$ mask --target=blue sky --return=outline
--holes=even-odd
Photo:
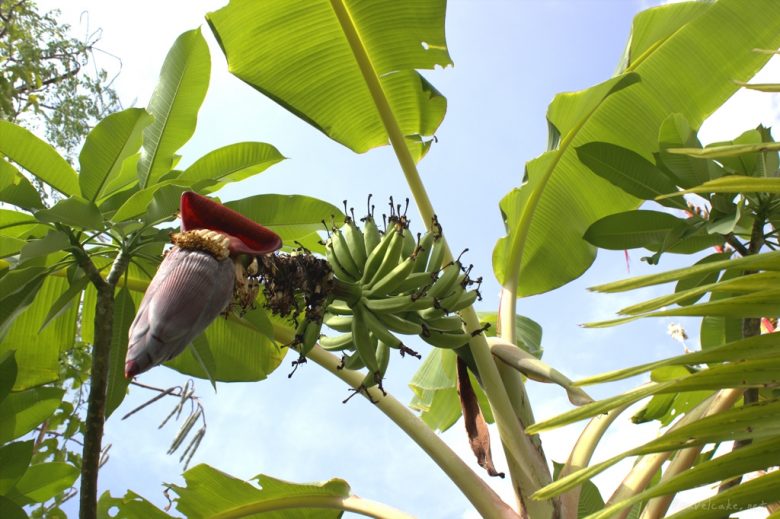
[[[479,310],[495,310],[499,288],[492,275],[491,256],[494,243],[503,233],[497,201],[521,181],[524,163],[546,149],[546,106],[557,92],[583,89],[612,75],[628,37],[632,17],[641,9],[662,2],[641,0],[449,0],[446,38],[455,67],[424,73],[448,99],[448,114],[437,134],[438,141],[419,167],[453,249],[470,248],[466,259],[486,281]],[[424,454],[369,403],[358,398],[343,406],[347,390],[341,382],[310,363],[288,380],[289,359],[269,380],[254,384],[220,384],[216,395],[207,382],[197,381],[197,393],[202,396],[210,429],[192,463],[207,463],[243,479],[262,473],[302,483],[342,476],[358,495],[388,503],[422,518],[474,517],[467,502]],[[182,151],[185,166],[208,151],[229,143],[250,140],[269,142],[290,158],[251,180],[225,188],[218,194],[224,201],[258,193],[299,193],[318,197],[339,205],[344,198],[360,209],[368,193],[400,199],[408,195],[402,175],[389,147],[356,156],[229,75],[207,28],[203,28],[212,48],[212,82],[193,138]],[[616,309],[657,292],[604,297],[585,292],[590,285],[627,276],[623,253],[602,254],[584,277],[555,292],[518,301],[518,311],[543,325],[545,360],[573,378],[680,353],[682,348],[665,333],[669,320],[634,323],[615,330],[582,330],[578,323],[609,317]],[[220,6],[224,1],[138,0],[132,3],[40,0],[41,8],[59,8],[78,33],[102,27],[101,48],[122,59],[122,68],[115,85],[125,106],[146,106],[168,48],[180,33],[203,23],[203,14]],[[155,429],[174,403],[155,406],[122,423],[117,418],[151,395],[133,387],[130,396],[107,424],[105,442],[112,444],[110,460],[101,473],[101,488],[120,496],[129,488],[163,506],[162,482],[179,482],[178,458],[164,455],[177,426]],[[701,132],[705,142],[735,135],[762,122],[771,125],[779,113],[773,97],[765,94],[743,95]],[[531,383],[529,388],[538,418],[557,414],[570,406],[560,390]],[[596,452],[599,458],[654,435],[654,429],[621,423],[607,441],[608,449]],[[408,402],[412,395],[406,384],[419,363],[393,358],[387,385],[396,398]],[[580,427],[554,432],[544,438],[549,458],[562,462]],[[142,382],[165,387],[185,382],[184,376],[161,367],[141,377]],[[446,441],[472,462],[461,422],[445,434]],[[612,472],[598,481],[608,497],[618,477]],[[593,392],[601,396],[638,384],[637,380]],[[631,275],[649,271],[633,252]],[[101,66],[112,69],[118,64],[112,57],[99,55]],[[689,321],[690,347],[696,348],[697,328]],[[659,266],[666,269],[678,263],[667,255]],[[505,496],[508,484],[492,480]],[[780,76],[767,70],[767,81]],[[412,229],[422,229],[418,218]]]

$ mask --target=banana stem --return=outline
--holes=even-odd
[[[459,457],[451,450],[443,440],[405,406],[389,394],[385,395],[376,388],[369,388],[368,394],[377,407],[425,451],[428,455],[456,485],[477,510],[482,517],[499,519],[518,518],[517,514],[499,497],[487,483],[483,480]],[[346,369],[337,369],[341,362],[339,358],[316,345],[308,355],[310,359],[344,381],[356,390],[362,386],[364,374]]]
[[[662,452],[641,456],[637,462],[607,502],[606,507],[629,498],[644,490],[654,475],[665,461],[671,456],[672,452]],[[726,410],[733,406],[743,394],[745,388],[735,388],[720,391],[697,406],[684,416],[668,430],[671,431],[700,419],[705,416],[709,416]],[[613,516],[617,519],[625,519],[631,511],[629,506]]]
[[[512,457],[515,462],[508,465],[514,479],[524,485],[523,496],[529,496],[540,487],[540,482],[550,480],[549,471],[545,464],[538,464],[538,452],[531,444],[514,412],[506,390],[502,384],[498,370],[489,351],[483,334],[469,343],[480,374],[481,378],[508,457]],[[434,214],[433,207],[391,107],[382,87],[379,77],[369,57],[349,11],[343,0],[331,0],[330,3],[353,53],[379,114],[426,227],[431,230]],[[463,311],[463,316],[472,330],[481,327],[473,307]],[[532,515],[536,519],[542,519],[550,515],[552,509],[548,504],[543,515]],[[445,261],[450,261],[453,255],[445,241]],[[517,497],[527,505],[532,505],[531,500]],[[519,474],[514,473],[521,467],[527,468]]]
[[[599,442],[608,428],[621,413],[627,409],[628,404],[614,409],[605,414],[597,416],[590,420],[578,439],[558,477],[562,478],[580,469],[587,467]],[[560,519],[577,519],[580,495],[582,486],[578,485],[560,496],[562,513]]]

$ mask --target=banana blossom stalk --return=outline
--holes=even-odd
[[[246,276],[257,272],[255,256],[271,253],[282,246],[281,238],[273,232],[238,213],[194,192],[184,192],[180,198],[181,233],[171,235],[174,246],[165,256],[145,294],[129,331],[129,340],[125,366],[125,376],[129,379],[175,357],[217,317],[228,310],[232,303],[244,308],[252,304],[257,293],[257,283]]]

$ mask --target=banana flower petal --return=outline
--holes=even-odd
[[[129,342],[125,365],[125,376],[129,379],[180,354],[214,319],[227,310],[233,298],[236,281],[236,270],[241,265],[233,260],[240,254],[258,255],[272,252],[281,246],[281,240],[276,234],[234,211],[193,192],[185,192],[181,198],[182,231],[197,231],[205,229],[215,232],[200,233],[190,232],[191,237],[175,240],[176,244],[166,255],[148,288],[129,331]]]

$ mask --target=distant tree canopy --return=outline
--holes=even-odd
[[[46,138],[69,156],[77,149],[94,122],[120,107],[118,99],[105,70],[99,67],[94,60],[95,47],[100,37],[100,31],[88,33],[82,40],[73,36],[70,26],[56,20],[61,11],[55,10],[42,14],[33,0],[0,1],[0,118],[45,132]]]

